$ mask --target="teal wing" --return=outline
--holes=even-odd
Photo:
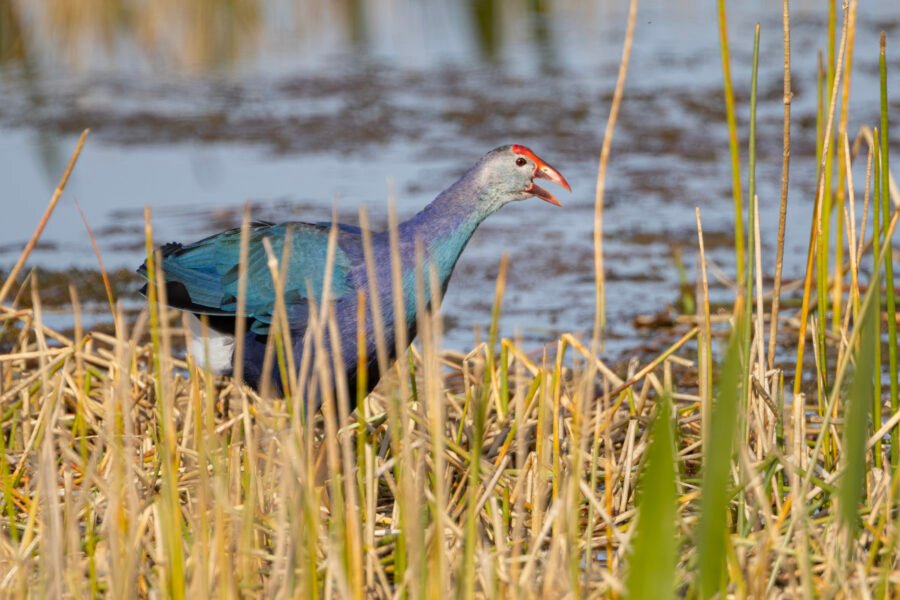
[[[250,227],[247,267],[248,278],[245,314],[252,330],[261,333],[267,332],[275,302],[276,294],[264,240],[268,240],[272,252],[280,264],[288,260],[283,295],[290,315],[305,321],[306,306],[311,296],[318,302],[321,298],[325,283],[329,227],[305,223],[287,223],[283,224],[255,223]],[[197,313],[228,317],[237,316],[237,301],[241,230],[232,229],[188,245],[170,244],[162,247],[162,264],[170,305]],[[330,297],[338,300],[352,291],[350,257],[337,245],[334,259]],[[138,271],[146,277],[146,262]]]

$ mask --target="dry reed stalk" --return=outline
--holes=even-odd
[[[601,149],[595,193],[594,230],[593,235],[595,276],[596,280],[595,301],[595,314],[592,339],[592,347],[596,354],[606,322],[605,291],[605,275],[603,259],[603,218],[606,174],[615,127],[622,100],[630,59],[639,0],[630,0],[628,17],[617,79]]]
[[[776,257],[771,312],[768,353],[768,366],[770,370],[774,368],[775,352],[777,340],[779,306],[781,294],[784,248],[784,240],[788,199],[791,143],[791,104],[793,96],[791,84],[791,55],[790,32],[789,0],[783,0],[782,12],[783,32],[783,136],[781,195],[779,210],[779,219],[776,250]]]
[[[609,396],[616,396],[634,385],[648,375],[668,358],[672,354],[693,338],[699,333],[699,327],[694,327],[676,342],[670,346],[661,354],[650,362],[627,381],[616,387],[610,392]]]
[[[233,374],[235,381],[239,382],[243,380],[245,333],[246,335],[246,317],[245,313],[247,289],[247,267],[249,251],[249,238],[251,218],[251,207],[248,202],[243,209],[241,225],[238,272],[238,288],[235,325],[235,344],[233,358]],[[224,408],[227,415],[230,401]],[[240,390],[240,386],[235,386],[236,393]],[[235,398],[242,402],[243,398]]]
[[[752,207],[754,214],[753,222],[754,226],[752,233],[755,255],[754,268],[755,266],[756,314],[754,332],[757,354],[757,359],[753,369],[758,383],[763,386],[763,391],[768,394],[766,371],[766,357],[764,335],[764,326],[765,314],[763,304],[763,284],[760,225],[759,216],[759,198],[755,195]],[[748,298],[748,303],[753,301]]]
[[[89,237],[96,259],[97,257],[98,266],[106,294],[110,311],[114,313],[115,300],[108,274],[105,268],[100,250],[99,245],[90,227],[86,216],[79,203],[76,200],[74,203],[78,211]]]
[[[90,129],[85,129],[81,134],[72,155],[59,183],[56,188],[46,209],[34,232],[7,277],[0,291],[0,305],[2,305],[31,253],[36,245],[60,199],[84,145]]]

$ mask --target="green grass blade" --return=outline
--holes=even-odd
[[[676,478],[671,400],[667,394],[661,399],[652,428],[646,464],[640,479],[640,495],[638,501],[637,529],[632,555],[629,561],[629,570],[627,582],[628,597],[633,600],[674,598],[675,571],[677,546],[676,533]]]
[[[747,368],[751,362],[751,338],[749,331],[752,321],[756,261],[760,259],[755,254],[754,233],[757,229],[756,218],[757,213],[756,178],[756,132],[757,110],[757,92],[760,34],[760,26],[758,22],[755,27],[751,78],[748,160],[748,184],[747,217],[749,242],[747,248],[747,260],[745,273],[743,314],[738,323],[747,329],[746,334],[743,329],[738,329],[738,335],[741,339],[741,364]],[[738,521],[737,530],[745,534],[746,525],[744,508],[746,499],[742,489],[739,493]],[[740,401],[745,407],[750,405],[750,387],[745,385]],[[741,440],[745,440],[748,433],[746,425],[741,425]],[[744,371],[741,382],[749,381],[749,376]]]
[[[879,246],[881,239],[881,227],[879,218],[881,202],[881,176],[880,147],[876,141],[873,150],[873,179],[874,183],[873,204],[873,239]],[[873,276],[870,282],[873,290],[873,298],[872,302],[875,306],[876,314],[880,315],[882,302],[881,295],[881,275],[878,255],[873,250]],[[880,373],[882,364],[881,339],[881,323],[879,318],[874,321],[874,334],[863,338],[873,346],[872,360]],[[871,398],[874,423],[880,423],[882,415],[881,399],[882,395],[882,385],[881,378],[877,377],[874,382],[874,388],[869,397]],[[881,443],[877,443],[873,449],[875,464],[879,469],[882,465]],[[874,131],[874,139],[878,139],[879,131],[877,127]],[[885,256],[885,260],[890,260],[890,252]]]
[[[726,554],[727,518],[726,513],[729,501],[729,475],[738,414],[738,403],[742,393],[743,374],[740,360],[744,339],[748,335],[740,307],[737,307],[738,321],[729,344],[719,384],[719,393],[712,412],[709,441],[704,449],[700,517],[697,533],[699,568],[699,589],[701,598],[710,598],[722,588]]]
[[[856,369],[845,408],[844,451],[844,471],[839,484],[840,514],[841,522],[855,533],[859,525],[858,506],[865,489],[866,470],[866,460],[865,456],[868,427],[870,399],[873,395],[874,379],[880,376],[880,370],[876,371],[874,359],[876,329],[875,324],[877,304],[871,301],[866,307],[859,325],[861,329],[860,344],[856,356]]]
[[[881,188],[883,219],[886,227],[890,219],[889,160],[889,134],[886,55],[886,35],[882,31],[880,43],[881,138]],[[896,413],[900,408],[900,401],[898,401],[898,363],[896,318],[887,318],[889,345],[888,346],[890,377],[890,404],[892,413]],[[896,305],[894,291],[894,275],[892,255],[888,252],[884,258],[886,285],[886,303],[888,315],[896,315]],[[891,459],[895,468],[900,462],[900,435],[896,426],[891,433]]]
[[[740,154],[738,142],[737,127],[734,96],[730,70],[730,63],[727,30],[727,22],[725,0],[717,0],[718,20],[720,37],[726,117],[728,128],[728,135],[732,172],[732,188],[735,218],[734,229],[737,281],[742,281],[744,272],[744,238],[743,215],[740,164]]]

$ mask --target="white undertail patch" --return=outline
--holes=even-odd
[[[234,351],[234,336],[219,332],[207,326],[208,339],[204,339],[202,323],[195,315],[189,314],[188,319],[191,336],[188,350],[201,368],[207,368],[217,376],[231,371]]]

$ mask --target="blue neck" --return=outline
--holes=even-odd
[[[435,268],[441,292],[445,289],[458,259],[475,230],[489,213],[478,208],[483,204],[477,194],[467,190],[465,185],[457,184],[444,192],[418,214],[399,225],[398,232],[403,269],[403,300],[407,319],[412,326],[416,317],[416,247],[419,242],[424,254],[423,274],[426,303],[431,304],[435,292],[430,284],[430,269]],[[389,232],[379,234],[379,242],[384,258],[378,261],[380,271],[387,270],[379,275],[379,281],[390,282],[390,249]],[[392,296],[389,290],[379,290],[384,299]]]

